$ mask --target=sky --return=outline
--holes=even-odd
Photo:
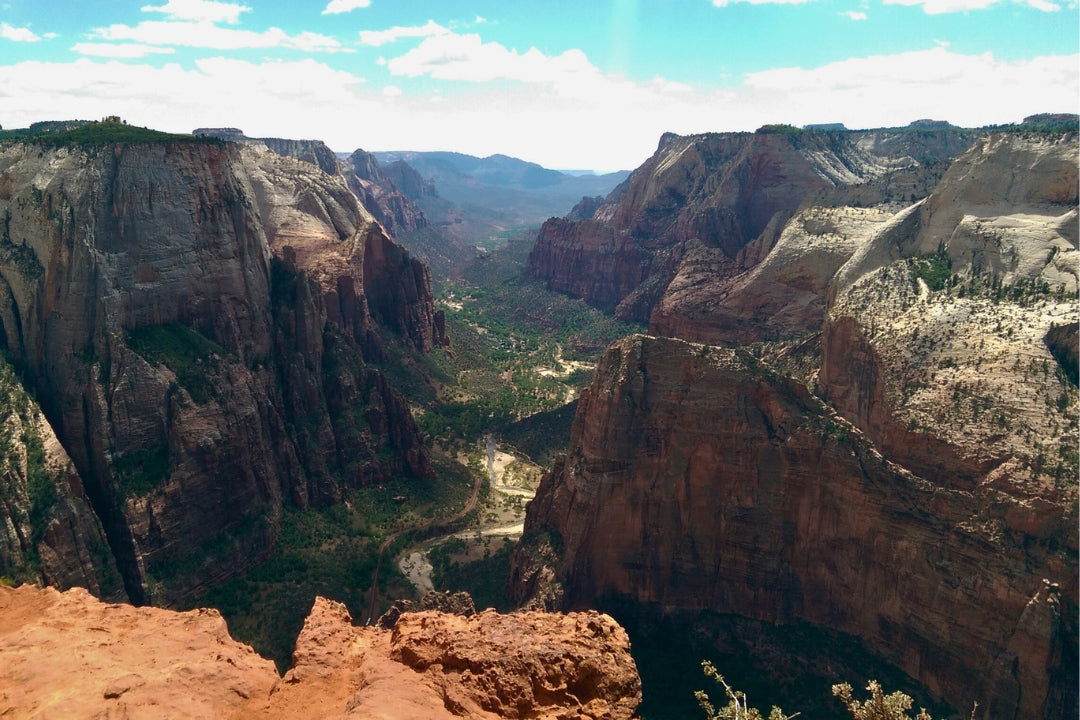
[[[188,132],[198,127],[240,127],[248,136],[322,139],[334,150],[449,150],[481,156],[502,153],[558,169],[633,170],[653,153],[663,133],[750,131],[766,123],[844,123],[849,129],[901,126],[926,117],[967,127],[1014,122],[1039,112],[1080,112],[1080,13],[1074,0],[393,0],[0,0],[0,126],[18,129],[40,120],[122,118],[131,124],[171,132]]]

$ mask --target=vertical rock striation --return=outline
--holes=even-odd
[[[1024,526],[1014,519],[1031,516],[1031,499],[986,486],[968,490],[941,488],[884,459],[863,434],[797,384],[782,378],[743,352],[639,336],[617,342],[602,358],[592,385],[582,395],[568,452],[544,478],[526,516],[526,540],[516,555],[513,581],[522,597],[537,589],[528,583],[542,576],[527,538],[546,535],[560,551],[549,578],[562,584],[566,607],[622,600],[666,612],[710,610],[778,625],[805,622],[861,638],[866,646],[955,707],[968,708],[976,699],[988,718],[1051,717],[1075,704],[1075,688],[1070,692],[1068,648],[1076,645],[1075,503],[1063,498],[1039,501],[1040,524]]]
[[[381,358],[380,321],[422,351],[446,342],[424,267],[390,241],[343,182],[310,163],[269,152],[263,147],[202,140],[53,149],[24,142],[0,145],[0,330],[6,348],[68,453],[102,526],[130,597],[135,602],[183,597],[244,567],[272,548],[283,502],[304,506],[340,500],[349,489],[404,473],[421,476],[431,473],[426,453],[405,402],[366,361]]]

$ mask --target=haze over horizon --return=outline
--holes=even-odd
[[[765,123],[844,123],[849,129],[904,125],[923,117],[969,126],[1015,122],[1034,112],[1080,112],[1080,25],[1076,0],[614,0],[610,2],[501,3],[491,0],[432,3],[378,0],[334,0],[306,3],[194,0],[55,2],[7,0],[0,8],[0,124],[9,129],[42,120],[94,119],[117,114],[132,124],[179,133],[206,126],[239,127],[246,135],[321,139],[335,150],[445,150],[477,155],[505,154],[551,167],[606,171],[635,168],[654,151],[661,134],[751,130]]]

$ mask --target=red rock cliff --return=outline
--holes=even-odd
[[[343,605],[317,597],[296,644],[294,667],[280,679],[272,663],[231,638],[217,610],[173,611],[100,603],[80,588],[65,592],[0,586],[0,651],[6,660],[0,668],[0,715],[16,717],[233,718],[382,718],[386,720],[535,718],[543,720],[630,720],[641,699],[639,682],[626,633],[610,617],[597,613],[499,615],[489,611],[469,618],[432,612],[402,614],[393,631],[353,625]]]
[[[610,195],[587,221],[551,220],[542,227],[528,265],[530,272],[547,282],[551,289],[575,295],[604,308],[616,308],[617,315],[646,322],[676,276],[692,270],[680,267],[689,247],[704,248],[710,256],[710,282],[714,284],[737,278],[763,259],[791,215],[813,202],[830,206],[904,201],[925,195],[944,169],[942,161],[956,156],[973,138],[972,134],[954,130],[922,133],[871,131],[856,133],[782,133],[770,132],[664,136],[655,154]],[[715,296],[693,301],[683,299],[663,312],[666,317],[690,315],[682,328],[692,333],[703,308],[715,305]],[[853,247],[832,264],[833,270],[846,260]],[[712,328],[709,335],[725,334],[723,328]],[[674,290],[686,292],[686,281]]]
[[[1076,702],[1066,658],[1077,642],[1072,617],[1076,611],[1075,499],[1036,500],[1040,524],[1029,527],[1013,519],[1031,515],[1033,500],[983,485],[972,490],[943,489],[885,460],[857,430],[792,381],[782,379],[744,353],[639,335],[614,344],[600,361],[593,384],[582,395],[567,454],[543,480],[527,512],[526,535],[548,532],[563,549],[553,569],[571,608],[618,597],[665,610],[710,610],[778,624],[806,621],[861,638],[868,647],[959,709],[977,700],[986,718],[1052,717]],[[537,575],[525,548],[518,551],[514,570],[519,589]]]

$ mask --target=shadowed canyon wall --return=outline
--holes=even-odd
[[[528,537],[555,536],[562,550],[548,578],[563,582],[564,606],[579,607],[614,599],[669,611],[713,610],[780,625],[807,621],[855,636],[958,709],[979,701],[984,718],[1053,717],[1076,701],[1067,655],[1076,644],[1075,514],[1062,505],[1041,508],[1054,523],[1033,534],[1020,519],[1032,512],[1027,501],[986,488],[970,491],[939,487],[886,460],[863,435],[797,383],[782,378],[743,352],[640,336],[617,342],[602,358],[592,386],[583,392],[569,450],[544,479],[527,513],[525,546],[518,551],[513,582],[522,598],[534,593],[542,573],[528,544]]]
[[[183,597],[248,565],[272,547],[283,501],[303,506],[341,500],[348,489],[397,475],[431,473],[425,450],[404,400],[367,361],[381,356],[380,323],[422,351],[446,342],[440,314],[434,310],[427,269],[390,241],[338,176],[329,175],[315,165],[259,148],[206,140],[60,148],[16,142],[0,146],[0,320],[5,348],[68,453],[103,528],[129,597],[135,602]]]

